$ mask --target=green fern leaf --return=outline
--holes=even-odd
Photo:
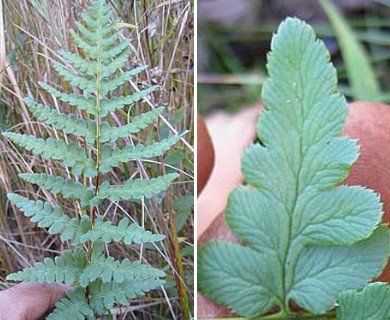
[[[88,26],[85,26],[79,22],[76,22],[76,25],[79,32],[82,35],[83,39],[92,44],[96,43],[97,37],[101,37],[102,38],[108,35],[112,29],[113,28],[108,28],[108,30],[104,32],[106,33],[104,34],[102,33],[101,28],[92,30],[89,29]],[[102,15],[101,15],[96,18],[100,19]],[[115,37],[118,37],[117,33]]]
[[[117,139],[129,136],[131,134],[136,133],[145,128],[149,125],[155,122],[157,118],[165,108],[160,107],[132,118],[131,122],[125,125],[118,127],[112,127],[107,123],[102,123],[101,129],[101,133],[100,142],[109,142],[107,141],[115,142]]]
[[[96,172],[93,160],[87,158],[84,149],[78,146],[73,142],[66,143],[64,140],[56,140],[49,138],[46,140],[32,136],[24,135],[11,132],[6,132],[2,134],[18,145],[38,155],[42,155],[46,159],[51,159],[62,160],[64,165],[72,168],[73,174],[78,175],[82,174],[83,172],[88,173],[88,177],[96,176]]]
[[[88,13],[81,15],[85,23],[85,26],[77,21],[76,23],[77,27],[84,39],[88,42],[92,44],[96,43],[98,37],[102,39],[101,44],[104,49],[110,48],[114,45],[118,38],[118,32],[110,36],[113,29],[114,23],[108,23],[112,13],[108,5],[104,3],[97,3],[92,7],[91,7]],[[97,20],[100,23],[96,23]]]
[[[85,40],[72,30],[71,29],[71,34],[77,45],[87,53],[92,59],[97,59],[99,50],[99,47],[110,48],[114,44],[117,39],[117,34],[113,35],[111,39],[106,37],[112,32],[113,24],[107,24],[112,14],[109,6],[103,1],[95,1],[86,13],[81,16],[86,24],[86,28],[81,23],[77,23],[78,28]]]
[[[41,82],[39,82],[40,86],[45,90],[56,97],[57,98],[64,102],[66,102],[73,106],[77,106],[79,109],[84,110],[88,113],[92,115],[96,115],[96,100],[93,96],[89,97],[88,97],[81,95],[63,93],[59,91],[45,83]]]
[[[53,206],[48,202],[44,202],[40,200],[35,201],[13,193],[10,193],[6,195],[10,201],[19,209],[23,212],[26,217],[30,217],[32,222],[37,222],[39,227],[44,228],[48,228],[48,232],[51,234],[61,234],[61,240],[66,241],[71,240],[74,245],[80,243],[80,237],[87,232],[90,224],[89,217],[85,217],[81,220],[74,218],[69,218],[59,206]]]
[[[122,149],[117,148],[113,151],[111,146],[108,144],[103,145],[102,149],[101,158],[101,164],[99,170],[104,173],[109,172],[112,167],[116,167],[120,165],[120,163],[125,163],[131,160],[136,160],[144,158],[149,158],[161,155],[163,154],[179,141],[181,135],[176,135],[171,137],[155,143],[148,145],[137,144],[136,146],[129,145]],[[121,132],[121,128],[117,131]]]
[[[100,28],[108,23],[112,15],[112,13],[108,6],[106,5],[104,1],[101,1],[104,3],[99,3],[97,2],[95,6],[90,9],[88,13],[84,13],[82,14],[82,18],[89,29],[89,30],[93,31],[97,31],[98,28]]]
[[[114,23],[107,24],[112,14],[109,6],[103,2],[94,2],[87,13],[82,15],[85,25],[77,22],[77,27],[81,34],[81,36],[72,30],[71,31],[71,35],[79,48],[83,50],[93,59],[97,60],[99,53],[103,62],[106,62],[114,58],[126,48],[127,48],[129,43],[128,40],[122,42],[117,46],[113,48],[113,46],[118,39],[118,32],[110,35],[113,29]],[[101,52],[99,48],[105,49]]]
[[[90,217],[88,216],[84,216],[80,219],[74,218],[70,219],[71,227],[64,227],[64,228],[61,233],[61,240],[63,241],[67,241],[67,240],[71,241],[72,245],[76,246],[82,243],[81,237],[89,230],[91,223]]]
[[[166,236],[158,234],[153,234],[142,227],[135,223],[130,223],[129,219],[124,218],[119,222],[118,226],[113,225],[110,221],[105,221],[100,217],[95,220],[94,228],[90,230],[85,234],[81,237],[81,241],[86,242],[89,240],[94,241],[100,240],[106,243],[110,243],[113,240],[117,242],[122,241],[128,245],[135,243],[140,244],[145,243],[149,243],[163,240]]]
[[[34,100],[30,98],[25,98],[26,105],[27,105],[37,119],[55,127],[57,129],[62,130],[66,133],[77,135],[85,138],[87,142],[92,143],[94,142],[96,134],[96,124],[93,120],[87,124],[86,120],[81,119],[77,119],[74,114],[67,115],[58,113],[58,111],[42,104],[36,104]]]
[[[60,75],[69,83],[73,86],[78,88],[82,90],[86,93],[92,93],[96,91],[96,79],[92,78],[88,78],[84,76],[76,74],[68,70],[63,66],[57,62],[53,62],[52,64],[54,68],[58,73]]]
[[[145,295],[145,293],[157,288],[164,284],[164,281],[160,279],[130,279],[132,280],[127,280],[122,283],[105,283],[99,280],[94,282],[90,285],[90,291],[91,295],[90,304],[91,308],[97,313],[103,313],[107,309],[112,309],[115,304],[119,303],[125,306],[129,305],[129,300],[139,296]]]
[[[145,65],[143,66],[137,67],[129,71],[127,71],[111,79],[105,79],[101,81],[101,94],[105,96],[108,92],[118,88],[121,85],[128,81],[134,76],[140,73],[149,67]]]
[[[140,101],[158,88],[158,86],[153,86],[151,87],[146,89],[127,96],[113,97],[109,99],[103,99],[101,102],[101,116],[103,117],[107,116],[107,114],[116,110],[122,109],[125,105],[131,105],[135,103],[136,102]]]
[[[96,74],[97,66],[97,62],[93,60],[87,60],[83,58],[78,55],[73,53],[60,50],[59,53],[65,60],[67,63],[71,65],[79,71],[84,74],[88,76],[95,76]]]
[[[99,50],[99,48],[96,44],[94,45],[90,44],[86,41],[78,34],[73,30],[70,30],[71,37],[72,37],[78,48],[82,49],[85,53],[87,53],[89,57],[93,59],[97,59]]]
[[[388,283],[375,282],[367,285],[364,289],[359,291],[351,290],[346,291],[341,294],[338,299],[338,306],[336,310],[336,320],[353,320],[360,319],[369,320],[390,319],[390,287]]]
[[[112,15],[111,11],[107,4],[103,4],[98,10],[101,12],[93,18],[87,14],[83,14],[82,17],[86,25],[81,24],[80,22],[76,22],[77,28],[80,32],[84,39],[93,44],[97,42],[96,41],[97,35],[105,40],[110,37],[113,30],[114,26],[117,22],[117,21],[110,22],[108,21]],[[92,27],[88,24],[87,19],[89,22],[92,18],[99,21],[99,25],[97,28],[96,24]],[[111,48],[113,44],[117,41],[115,39],[114,42],[109,42],[109,46],[104,48]],[[119,32],[114,33],[118,39]]]
[[[96,319],[93,312],[89,306],[87,299],[84,292],[82,288],[77,287],[73,290],[67,290],[67,297],[62,299],[56,303],[56,307],[54,311],[46,318],[49,320],[81,320],[90,319],[88,320]]]
[[[104,63],[108,63],[109,62],[116,57],[125,50],[129,48],[129,44],[130,44],[129,40],[126,39],[118,44],[118,45],[113,47],[111,46],[110,45],[111,48],[102,52],[102,60]]]
[[[93,59],[97,59],[99,47],[104,47],[108,48],[112,46],[107,47],[109,43],[115,42],[116,38],[114,34],[111,38],[106,39],[107,42],[102,42],[98,45],[90,44],[75,32],[71,29],[71,35],[77,46],[85,52]],[[129,44],[129,40],[124,40],[116,46],[111,49],[106,50],[101,53],[101,58],[103,62],[108,63],[112,59],[116,57],[126,49],[128,49]]]
[[[133,180],[131,179],[127,180],[123,186],[115,187],[111,186],[107,183],[103,183],[100,188],[99,194],[91,202],[96,201],[99,199],[104,199],[108,198],[112,201],[119,201],[120,199],[124,200],[141,199],[142,197],[149,198],[157,194],[166,190],[179,175],[175,173],[171,173],[156,178],[148,179],[137,179]]]
[[[106,64],[103,64],[101,68],[101,77],[104,78],[114,73],[115,71],[124,66],[125,62],[128,60],[130,53],[130,49],[126,48],[110,62]]]
[[[63,252],[62,256],[57,256],[54,260],[50,258],[45,258],[43,262],[38,262],[33,267],[25,269],[16,273],[11,274],[7,276],[7,280],[18,281],[27,281],[43,283],[44,282],[51,283],[55,282],[60,283],[64,283],[67,285],[72,285],[75,281],[82,273],[86,264],[86,259],[85,254],[81,248],[76,248],[73,254],[67,250]]]
[[[98,70],[97,66],[97,62],[94,60],[87,60],[73,53],[63,51],[59,51],[60,55],[64,58],[67,63],[71,65],[82,73],[88,76],[96,76],[97,70]],[[122,67],[128,59],[130,54],[130,49],[126,48],[112,61],[107,64],[102,64],[101,68],[100,73],[101,78],[104,78],[114,73],[118,69]]]
[[[18,176],[26,181],[40,186],[54,194],[60,193],[66,198],[76,199],[80,199],[84,198],[87,194],[87,190],[80,182],[76,182],[70,179],[65,179],[61,177],[54,176],[41,173],[22,173]]]
[[[104,242],[95,242],[93,247],[90,264],[83,270],[79,280],[82,287],[86,287],[90,283],[101,277],[103,282],[111,282],[122,283],[126,280],[133,279],[152,279],[166,276],[164,272],[158,269],[153,268],[147,265],[139,263],[138,261],[132,262],[127,259],[120,261],[116,260],[112,257],[105,257],[103,252],[104,250]]]
[[[386,264],[389,251],[389,233],[386,226],[380,226],[382,205],[374,192],[361,187],[337,186],[347,175],[358,154],[356,142],[345,138],[340,138],[347,115],[347,103],[337,92],[335,69],[329,62],[329,55],[324,44],[317,39],[311,27],[297,19],[289,18],[282,23],[272,41],[268,64],[269,78],[264,84],[262,94],[266,107],[260,118],[257,133],[262,144],[255,144],[247,149],[243,156],[242,169],[247,186],[237,188],[230,195],[225,215],[229,227],[247,246],[235,245],[223,242],[217,242],[204,246],[199,253],[198,275],[200,291],[217,302],[231,307],[236,312],[246,317],[254,317],[265,313],[275,306],[279,306],[281,315],[287,316],[292,314],[289,305],[293,301],[306,310],[319,315],[335,305],[337,295],[344,290],[359,288],[378,275]]]

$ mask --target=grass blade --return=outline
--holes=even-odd
[[[358,41],[353,31],[349,26],[347,22],[334,5],[329,0],[319,0],[320,3],[328,18],[337,38],[346,67],[347,71],[347,75],[352,89],[353,98],[357,100],[380,100],[380,86],[373,69],[368,58],[368,56],[363,46]]]

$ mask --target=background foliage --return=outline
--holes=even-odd
[[[169,172],[178,172],[181,176],[169,190],[168,197],[135,203],[106,203],[104,214],[108,214],[115,221],[127,215],[131,215],[147,228],[166,235],[168,239],[158,251],[142,247],[139,255],[139,246],[110,245],[110,254],[124,258],[145,258],[155,266],[167,271],[167,283],[164,290],[149,296],[145,299],[135,300],[124,310],[117,310],[120,318],[155,319],[178,319],[182,316],[175,279],[180,281],[179,272],[173,267],[174,243],[179,242],[189,306],[193,305],[193,209],[193,114],[192,110],[193,94],[193,7],[191,1],[125,1],[115,0],[109,2],[115,13],[124,22],[121,26],[124,36],[131,39],[132,60],[125,66],[130,69],[140,65],[150,65],[148,70],[121,88],[124,93],[158,84],[161,88],[151,95],[149,104],[167,107],[157,126],[158,139],[166,138],[171,130],[179,132],[189,130],[182,141],[163,158],[150,159],[147,169],[141,160],[120,166],[116,172],[116,184],[140,171],[152,178]],[[73,51],[77,49],[69,36],[69,31],[89,4],[87,0],[57,0],[53,1],[23,0],[18,1],[3,1],[0,20],[0,131],[12,130],[38,136],[49,135],[54,138],[59,134],[54,128],[37,123],[25,106],[22,97],[29,95],[37,97],[44,102],[51,102],[52,98],[38,86],[38,81],[61,87],[66,91],[72,90],[48,63],[53,60],[62,61],[58,50]],[[32,265],[36,261],[58,253],[68,247],[45,232],[40,230],[15,210],[6,199],[5,193],[26,190],[31,193],[30,198],[38,191],[36,199],[44,197],[72,210],[77,209],[74,201],[54,199],[52,195],[23,182],[17,175],[22,172],[34,171],[60,175],[61,167],[57,162],[47,162],[45,167],[42,160],[28,152],[21,154],[0,137],[0,256],[0,289],[10,286],[4,279],[7,274]],[[145,143],[155,138],[156,127],[151,126],[130,139],[137,143]],[[151,109],[147,103],[137,103],[130,114]],[[173,236],[168,225],[173,215],[178,232],[178,237]],[[128,114],[125,112],[111,120],[122,124],[126,123]],[[57,104],[56,108],[62,112],[69,112],[65,104]]]
[[[259,101],[261,88],[266,76],[265,63],[271,37],[280,22],[288,16],[297,16],[313,26],[318,36],[323,39],[332,55],[332,60],[337,70],[340,83],[339,88],[350,100],[363,99],[352,86],[367,81],[367,69],[362,67],[362,59],[366,60],[372,68],[376,85],[366,87],[380,87],[380,92],[374,100],[389,102],[390,80],[389,76],[390,58],[389,52],[390,38],[389,30],[390,2],[386,0],[331,0],[337,7],[340,14],[344,17],[343,21],[338,21],[339,27],[349,26],[352,32],[336,32],[328,20],[332,13],[323,9],[318,1],[306,0],[244,1],[235,6],[229,4],[221,5],[224,0],[199,0],[199,12],[198,33],[199,37],[198,54],[199,59],[198,68],[198,108],[203,115],[222,108],[231,112]],[[358,45],[364,48],[363,57],[355,52]],[[343,47],[350,51],[342,54]],[[212,6],[222,8],[217,12]]]

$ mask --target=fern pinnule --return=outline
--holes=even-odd
[[[72,134],[77,136],[82,137],[89,143],[93,143],[96,135],[96,124],[93,120],[88,122],[82,119],[78,119],[73,113],[68,115],[60,113],[56,110],[44,105],[40,103],[35,103],[33,99],[29,98],[25,99],[26,104],[33,114],[37,119],[44,122],[49,125],[53,125],[56,129],[61,130],[65,133]]]
[[[161,176],[147,180],[148,179],[131,179],[127,180],[123,186],[111,186],[106,182],[101,185],[101,189],[98,195],[96,195],[96,198],[101,199],[105,199],[107,198],[113,201],[124,200],[140,199],[144,197],[149,198],[167,189],[178,176],[178,173],[172,173]]]
[[[109,282],[105,283],[100,280],[93,282],[90,286],[91,292],[93,297],[90,301],[90,305],[93,310],[98,313],[104,312],[104,310],[113,308],[115,303],[119,303],[126,306],[129,305],[129,300],[138,296],[141,296],[157,287],[161,286],[164,282],[159,279],[130,279],[132,280],[127,280],[121,283],[113,283]]]
[[[110,126],[107,122],[103,122],[101,128],[101,133],[100,142],[113,142],[119,139],[119,138],[123,138],[138,132],[157,120],[158,116],[161,114],[164,109],[163,107],[159,107],[138,116],[133,117],[132,121],[129,123],[120,127],[114,127]]]
[[[63,210],[59,206],[50,204],[52,203],[39,200],[32,200],[10,192],[7,196],[10,201],[15,204],[16,207],[23,212],[26,217],[30,217],[32,222],[37,222],[39,227],[44,228],[48,228],[48,234],[60,234],[62,241],[70,241],[75,245],[79,244],[81,236],[85,234],[89,230],[90,220],[88,216],[84,216],[82,219],[72,218],[64,214]]]
[[[124,218],[119,222],[118,226],[113,225],[110,221],[105,221],[100,217],[95,220],[94,228],[90,230],[86,233],[81,236],[81,241],[86,242],[90,240],[92,241],[101,240],[106,243],[109,243],[113,241],[117,242],[122,241],[127,245],[134,243],[138,244],[155,242],[163,240],[165,236],[157,234],[153,234],[135,223],[130,223],[129,219]]]
[[[101,160],[101,164],[99,168],[100,172],[104,173],[109,172],[112,167],[116,167],[122,163],[125,163],[131,160],[138,160],[144,158],[149,158],[159,156],[163,154],[179,141],[180,137],[179,135],[174,135],[174,136],[152,144],[146,145],[138,144],[134,147],[130,145],[122,149],[118,148],[114,149],[108,144],[104,144],[102,148]]]
[[[54,176],[42,173],[20,173],[19,177],[28,182],[39,185],[41,187],[49,191],[53,194],[61,194],[65,198],[78,199],[82,199],[87,196],[88,191],[90,191],[93,189],[84,187],[82,183],[75,181],[71,179],[65,179],[59,176]]]
[[[76,248],[75,252],[65,251],[63,252],[62,256],[58,256],[53,259],[49,258],[45,258],[43,263],[41,262],[36,263],[34,267],[28,268],[8,276],[8,280],[42,282],[52,283],[55,282],[63,283],[67,285],[72,285],[75,281],[82,273],[85,267],[86,259],[84,252],[81,248]]]
[[[60,319],[69,320],[82,320],[86,319],[90,320],[95,319],[94,313],[90,306],[86,297],[83,288],[77,287],[73,290],[67,290],[67,297],[62,299],[56,304],[56,309],[46,318],[49,320],[56,320]],[[105,310],[100,311],[103,313]]]
[[[67,103],[72,106],[75,106],[81,110],[85,110],[88,114],[92,115],[96,115],[96,111],[95,107],[96,105],[96,101],[95,97],[91,96],[87,97],[83,95],[78,95],[71,93],[63,93],[59,91],[51,86],[43,82],[39,82],[39,85],[46,91],[62,101]]]

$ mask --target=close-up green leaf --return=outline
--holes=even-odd
[[[342,293],[338,299],[338,305],[336,313],[336,319],[343,320],[348,320],[363,319],[367,320],[390,319],[390,288],[389,284],[381,282],[375,282],[368,285],[363,290],[350,290]]]
[[[241,167],[245,183],[231,192],[225,212],[225,218],[229,227],[242,243],[236,244],[218,241],[201,246],[198,257],[198,284],[200,292],[218,303],[229,307],[235,312],[245,317],[255,317],[263,315],[277,307],[275,317],[287,317],[299,314],[293,304],[313,314],[323,314],[335,307],[338,295],[346,290],[361,289],[381,273],[387,262],[390,250],[389,233],[385,225],[381,225],[382,207],[378,194],[364,187],[343,184],[359,154],[357,141],[341,136],[348,112],[346,99],[337,91],[336,71],[330,62],[330,56],[323,42],[317,39],[313,29],[304,22],[296,18],[287,18],[279,27],[272,39],[267,67],[269,76],[263,86],[262,96],[265,106],[258,121],[257,132],[258,141],[245,150]]]

